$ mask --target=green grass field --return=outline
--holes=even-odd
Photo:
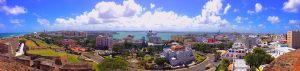
[[[67,54],[68,61],[72,63],[75,63],[80,62],[80,58],[79,60],[78,56],[75,55]]]
[[[49,45],[44,42],[36,40],[32,40],[34,41],[42,48],[44,48],[49,47],[47,46]]]
[[[26,41],[25,45],[29,48],[37,48],[38,46],[31,40],[26,40]]]
[[[31,54],[35,54],[43,56],[62,56],[66,54],[67,53],[60,52],[56,52],[50,49],[45,49],[41,50],[28,50],[27,53]]]
[[[57,45],[53,45],[52,43],[51,48],[61,48]]]
[[[70,54],[63,52],[56,52],[50,49],[44,49],[42,50],[28,50],[27,53],[30,54],[35,54],[43,56],[67,56],[68,60],[68,62],[75,63],[82,61],[78,58],[78,56],[71,54]]]
[[[205,60],[206,58],[207,57],[196,53],[194,53],[195,58],[197,63],[199,63]]]

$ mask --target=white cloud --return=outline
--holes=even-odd
[[[255,11],[251,10],[247,10],[247,13],[251,15],[257,13],[261,12],[263,8],[263,7],[260,3],[256,3],[255,6]]]
[[[16,27],[20,27],[24,25],[21,24],[25,21],[18,19],[11,19],[10,22],[11,23]]]
[[[155,4],[151,3],[150,4],[150,9],[153,9],[155,6]]]
[[[146,31],[150,30],[159,31],[207,31],[205,32],[213,31],[217,31],[224,28],[224,31],[231,31],[234,29],[239,29],[239,27],[234,28],[234,26],[229,23],[226,19],[222,19],[219,15],[221,15],[220,12],[223,12],[221,0],[210,0],[204,5],[200,14],[195,17],[189,17],[185,15],[180,15],[172,11],[165,11],[161,8],[158,8],[153,11],[149,11],[145,10],[142,6],[136,3],[132,0],[126,0],[121,4],[117,4],[113,2],[99,2],[95,7],[95,8],[90,11],[85,12],[81,15],[77,16],[73,18],[56,18],[55,23],[48,26],[49,30],[112,30],[116,31],[123,30],[128,30],[132,31],[136,30],[141,31]],[[243,31],[242,27],[239,31]]]
[[[0,4],[5,3],[7,1],[5,0],[0,0]]]
[[[248,21],[249,24],[255,23],[252,21]]]
[[[227,5],[225,8],[223,13],[226,14],[227,12],[231,7],[231,6],[228,2]]]
[[[6,26],[4,24],[0,23],[0,29],[2,29]]]
[[[283,5],[283,10],[287,12],[294,12],[294,13],[298,12],[298,10],[300,7],[300,0],[288,0],[288,2],[285,2]]]
[[[243,17],[238,16],[235,18],[235,21],[238,23],[243,23],[241,22],[242,18]]]
[[[258,27],[262,28],[266,28],[265,27],[263,24],[259,24]]]
[[[18,6],[10,7],[6,6],[2,6],[2,10],[6,12],[6,14],[13,15],[15,15],[27,13],[27,12],[24,7]]]
[[[300,22],[297,20],[289,20],[289,24],[299,24]]]
[[[273,24],[280,22],[280,20],[278,16],[268,16],[267,21],[268,21]]]
[[[251,15],[255,13],[255,11],[247,10],[247,13]]]
[[[50,23],[47,19],[43,18],[38,18],[37,21],[40,25],[45,26],[49,26],[50,24]]]
[[[237,12],[239,10],[235,8],[233,11],[233,12]]]
[[[261,12],[263,7],[260,3],[256,3],[255,6],[255,11],[256,13]]]

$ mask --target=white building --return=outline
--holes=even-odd
[[[234,59],[233,62],[233,67],[231,71],[249,71],[250,70],[250,66],[246,65],[246,61],[245,63],[244,59]]]
[[[170,63],[173,69],[174,68],[182,67],[191,63],[195,60],[193,53],[191,48],[182,46],[180,45],[174,45],[169,48],[166,48],[162,51],[164,51],[162,57],[165,57]]]
[[[223,56],[224,58],[229,59],[240,59],[244,58],[244,57],[249,51],[249,50],[246,45],[245,43],[240,42],[236,42],[231,46],[233,47],[227,50],[227,51]]]
[[[272,57],[276,58],[284,54],[292,51],[296,49],[288,47],[288,45],[286,44],[277,44],[277,47],[274,48],[270,50],[267,50],[267,53],[271,55]]]
[[[20,47],[18,49],[18,51],[17,51],[15,56],[20,56],[24,54],[24,43],[20,43]]]

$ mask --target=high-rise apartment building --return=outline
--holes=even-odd
[[[96,48],[102,50],[106,50],[111,49],[113,44],[113,40],[112,37],[108,36],[100,35],[96,37]]]
[[[300,48],[300,31],[299,30],[297,31],[288,31],[287,36],[287,42],[289,47],[297,49],[298,48]]]

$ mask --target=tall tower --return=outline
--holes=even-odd
[[[300,31],[299,30],[297,31],[288,31],[287,36],[287,42],[289,47],[297,49],[298,48],[300,48]]]

